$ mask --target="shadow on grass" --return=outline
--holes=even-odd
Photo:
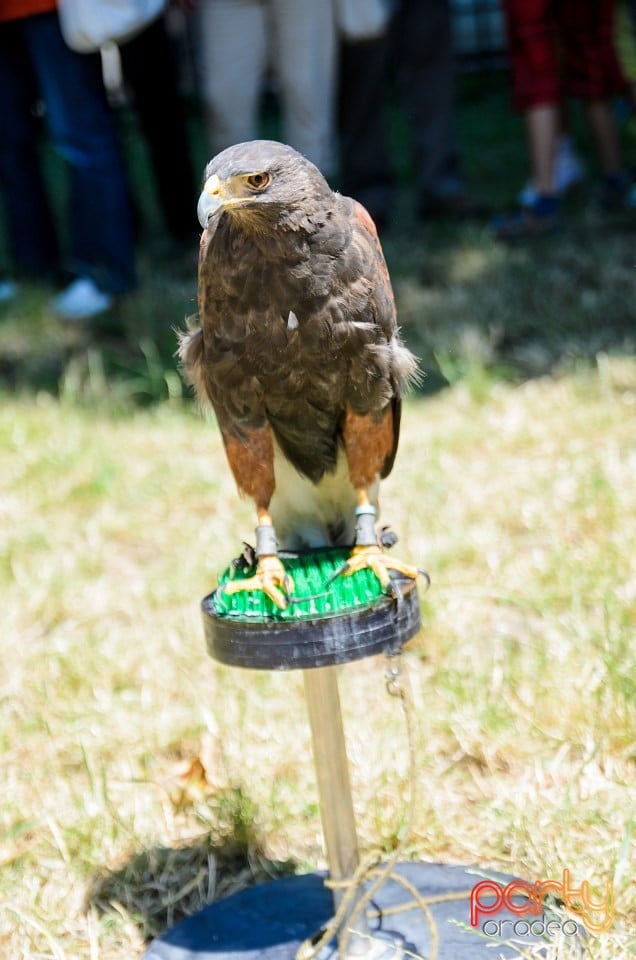
[[[415,224],[408,213],[382,238],[396,294],[399,321],[406,343],[419,358],[425,375],[421,389],[424,394],[434,393],[461,380],[520,380],[562,371],[578,364],[593,364],[599,353],[634,352],[636,341],[636,307],[633,294],[636,272],[633,253],[636,236],[636,211],[610,221],[594,220],[585,206],[575,207],[558,235],[511,246],[496,242],[486,225]],[[188,395],[176,368],[176,332],[196,310],[196,267],[192,257],[164,263],[159,272],[150,253],[144,255],[139,289],[110,314],[82,328],[61,323],[47,313],[44,292],[29,288],[15,305],[0,309],[0,387],[12,391],[46,391],[81,403],[107,401],[112,409],[164,401]]]
[[[135,853],[119,866],[98,871],[91,881],[86,896],[86,908],[92,907],[101,915],[124,912],[138,927],[145,942],[160,936],[184,918],[192,915],[213,901],[259,883],[295,873],[295,863],[272,861],[265,856],[253,815],[253,806],[240,788],[229,788],[214,798],[214,805],[223,811],[221,818],[225,820],[219,837],[218,824],[196,840],[174,847],[158,846]]]
[[[594,364],[600,353],[634,353],[636,349],[636,306],[633,295],[636,273],[633,251],[636,234],[636,211],[611,222],[592,217],[587,209],[578,209],[555,236],[509,245],[498,242],[486,226],[446,227],[434,224],[419,230],[419,244],[408,229],[402,238],[388,238],[385,246],[396,293],[399,321],[407,344],[419,358],[425,375],[422,392],[433,393],[460,380],[499,380],[520,381]]]
[[[62,322],[51,313],[48,304],[53,290],[33,285],[23,287],[20,295],[14,302],[0,306],[0,389],[15,392],[45,391],[74,401],[104,403],[115,408],[153,403],[182,396],[185,392],[177,368],[175,353],[177,346],[176,330],[185,327],[187,317],[196,310],[196,256],[190,252],[183,257],[155,262],[147,252],[140,265],[139,288],[102,316],[83,324]]]

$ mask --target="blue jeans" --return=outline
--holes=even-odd
[[[67,48],[60,31],[56,12],[0,24],[0,182],[4,195],[10,248],[17,269],[29,275],[53,274],[58,264],[58,247],[54,223],[44,184],[36,141],[36,123],[31,109],[38,98],[44,103],[46,121],[55,149],[69,164],[68,219],[64,232],[68,237],[71,271],[78,276],[91,276],[102,290],[118,295],[134,286],[134,239],[132,213],[115,123],[103,87],[99,55],[80,55]]]

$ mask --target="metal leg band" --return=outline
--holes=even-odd
[[[278,546],[275,533],[274,527],[270,525],[260,525],[255,528],[256,538],[256,557],[276,555],[278,550]]]
[[[362,512],[359,508],[356,512],[355,542],[357,546],[366,546],[377,545],[377,538],[375,528],[375,508]]]

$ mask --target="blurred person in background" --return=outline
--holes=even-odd
[[[534,196],[531,203],[492,221],[494,233],[504,239],[552,232],[558,224],[559,206],[559,185],[557,179],[557,161],[563,104],[569,96],[582,99],[598,157],[601,179],[594,196],[599,208],[610,213],[628,205],[631,182],[623,168],[617,125],[612,108],[613,98],[630,92],[618,60],[614,42],[614,0],[503,0],[507,23],[513,87],[513,106],[524,115]]]
[[[100,54],[77,54],[64,43],[59,24],[55,0],[2,0],[0,7],[0,182],[4,202],[10,252],[16,277],[0,283],[0,299],[8,300],[19,291],[19,278],[58,281],[61,275],[60,245],[41,167],[34,110],[36,103],[43,103],[45,120],[55,149],[65,159],[69,170],[69,188],[66,214],[70,253],[71,283],[51,301],[52,310],[63,319],[82,322],[111,308],[116,299],[133,288],[135,281],[133,228],[129,196],[115,124],[103,87]]]
[[[334,0],[339,42],[339,76],[337,102],[337,123],[340,169],[339,187],[345,195],[354,197],[362,203],[371,215],[380,231],[389,226],[393,204],[394,177],[391,153],[388,99],[391,23],[394,4],[388,0],[368,0],[368,7],[380,12],[375,21],[360,15],[360,7],[348,8],[346,0]]]
[[[385,3],[388,16],[385,30],[380,36],[356,38],[342,33],[339,113],[342,189],[366,203],[381,227],[388,224],[392,210],[394,177],[390,152],[390,140],[386,101],[387,87],[393,80],[407,116],[415,192],[414,205],[416,216],[423,221],[442,218],[458,219],[481,218],[486,209],[467,194],[461,171],[455,133],[455,64],[449,0],[378,0]]]
[[[188,248],[197,243],[200,230],[196,214],[196,207],[199,191],[193,169],[184,102],[179,90],[179,76],[174,45],[167,28],[165,15],[160,15],[147,27],[131,39],[118,46],[124,81],[132,96],[132,104],[137,114],[146,143],[161,212],[172,241],[180,247]]]
[[[258,111],[268,67],[273,71],[282,108],[283,139],[328,174],[333,170],[333,124],[336,41],[332,0],[196,0],[195,5],[201,64],[201,86],[211,150],[216,153],[232,144],[253,139],[259,136]]]

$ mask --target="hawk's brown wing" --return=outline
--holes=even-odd
[[[394,295],[388,270],[374,221],[364,206],[355,200],[352,213],[359,229],[372,250],[374,265],[374,284],[373,299],[375,303],[376,320],[382,328],[390,343],[396,337],[398,332]],[[392,376],[393,395],[390,406],[377,427],[378,440],[382,440],[385,452],[380,471],[382,480],[390,474],[396,457],[399,439],[401,416],[401,399],[403,383],[414,374],[411,357],[401,346],[397,346],[398,358],[401,350],[404,354],[404,373],[398,364],[397,376]]]

